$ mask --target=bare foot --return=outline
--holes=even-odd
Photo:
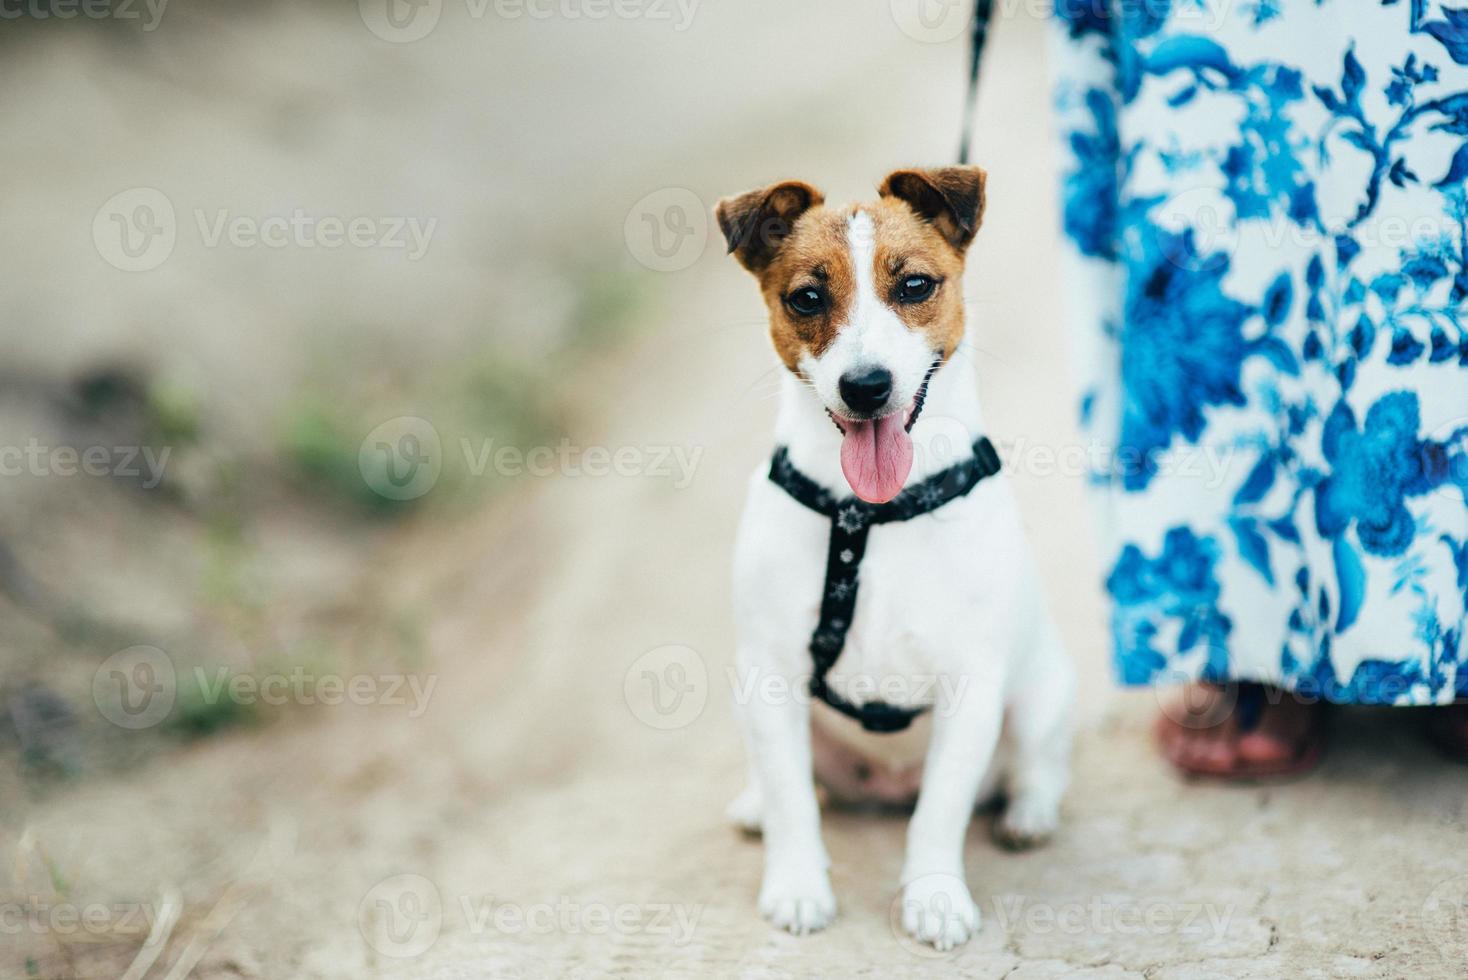
[[[1200,683],[1188,685],[1179,701],[1164,712],[1157,722],[1156,731],[1164,756],[1176,767],[1187,774],[1242,779],[1298,774],[1316,765],[1323,742],[1323,706],[1317,703],[1305,703],[1278,689],[1250,683],[1222,686]]]

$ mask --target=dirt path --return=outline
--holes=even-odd
[[[54,800],[33,811],[27,830],[82,895],[109,902],[155,902],[174,885],[186,909],[165,959],[178,956],[191,935],[211,936],[194,976],[441,977],[604,975],[916,975],[957,968],[972,976],[1449,976],[1465,935],[1432,896],[1457,898],[1464,873],[1464,777],[1367,715],[1313,780],[1269,790],[1184,787],[1148,752],[1143,729],[1151,699],[1111,695],[1101,679],[1092,600],[1059,604],[1092,681],[1065,828],[1053,847],[1018,857],[994,849],[980,819],[971,834],[968,869],[987,921],[980,937],[942,959],[907,944],[888,926],[904,826],[899,818],[836,813],[825,821],[842,915],[831,931],[801,940],[771,931],[754,912],[760,850],[725,826],[719,814],[743,776],[729,705],[725,557],[746,466],[760,456],[765,405],[744,390],[762,369],[764,352],[743,329],[691,328],[677,315],[611,369],[629,396],[586,437],[606,445],[687,444],[706,448],[695,482],[683,491],[662,480],[550,480],[466,532],[484,551],[446,576],[408,584],[440,595],[443,611],[431,640],[437,686],[421,718],[397,708],[322,709],[319,722],[230,737],[166,759],[144,774]],[[692,678],[688,705],[660,716],[639,680],[642,654],[669,643],[692,648],[707,671],[707,684]],[[104,977],[132,948],[74,949],[74,968]],[[743,311],[738,279],[716,275],[718,300]],[[1069,586],[1065,554],[1048,548],[1047,569]],[[1042,539],[1061,533],[1036,521]]]
[[[694,479],[565,477],[527,482],[511,500],[461,527],[407,533],[378,557],[396,587],[434,609],[423,682],[437,685],[416,718],[407,706],[318,708],[308,721],[207,740],[112,781],[95,781],[37,804],[3,834],[31,883],[62,876],[71,904],[105,903],[113,939],[88,942],[75,930],[21,928],[0,946],[3,976],[117,976],[137,956],[136,911],[166,920],[170,895],[181,911],[150,978],[197,960],[193,977],[894,976],[937,974],[983,977],[1455,976],[1468,953],[1461,906],[1468,884],[1468,781],[1381,714],[1349,715],[1339,746],[1314,778],[1270,789],[1184,786],[1155,759],[1144,736],[1154,699],[1114,693],[1105,679],[1102,615],[1079,481],[1019,467],[1014,476],[1063,628],[1086,678],[1075,786],[1060,837],[1050,848],[1017,857],[995,849],[980,818],[970,834],[968,873],[986,922],[975,942],[941,958],[905,942],[888,920],[902,853],[902,818],[834,812],[825,819],[841,916],[830,931],[803,940],[771,931],[754,912],[761,852],[724,825],[721,812],[742,781],[742,757],[730,712],[727,556],[745,477],[766,451],[771,387],[755,292],[714,247],[671,285],[658,325],[596,372],[569,438],[579,446],[675,446],[701,452]],[[968,287],[985,357],[978,364],[992,428],[1003,443],[1060,446],[1074,440],[1054,295],[1035,262],[1053,247],[1047,131],[1011,93],[1044,86],[1038,30],[996,47],[980,133],[1007,134],[986,153],[995,201]],[[870,185],[882,164],[829,147],[833,197]],[[644,672],[683,691],[653,690]]]

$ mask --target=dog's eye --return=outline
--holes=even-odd
[[[913,304],[923,302],[932,295],[938,284],[937,280],[924,275],[910,275],[903,278],[899,283],[895,292],[895,297],[898,302]]]
[[[820,291],[812,287],[803,287],[792,292],[786,298],[786,303],[793,312],[800,316],[814,316],[824,311],[826,307],[826,298]]]

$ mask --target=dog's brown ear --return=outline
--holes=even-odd
[[[973,239],[980,226],[986,202],[985,185],[987,172],[976,166],[957,166],[927,169],[907,169],[894,171],[885,178],[879,189],[881,196],[895,198],[906,202],[918,216],[930,224],[960,253],[964,252]]]
[[[747,270],[757,274],[767,266],[801,214],[824,201],[820,191],[808,184],[798,181],[785,181],[722,200],[716,206],[715,213],[728,245],[728,249]]]

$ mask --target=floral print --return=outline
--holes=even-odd
[[[1091,478],[1100,506],[1118,677],[1129,685],[1179,679],[1256,680],[1344,703],[1430,704],[1468,695],[1468,645],[1462,644],[1468,586],[1468,12],[1441,0],[1147,0],[1057,0],[1057,107],[1063,142],[1062,205],[1069,318],[1087,377],[1080,410],[1086,433],[1114,454]],[[1223,463],[1213,468],[1185,465],[1198,456]]]

